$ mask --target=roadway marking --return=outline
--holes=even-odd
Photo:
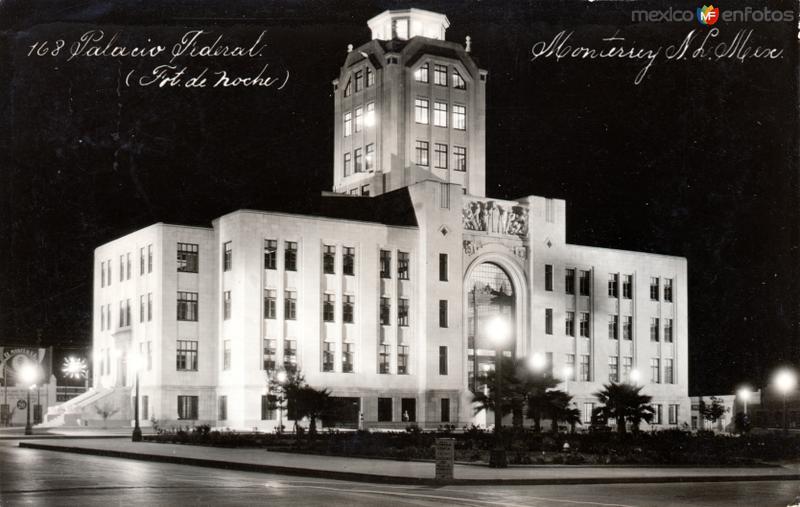
[[[302,487],[305,488],[335,491],[345,493],[355,493],[385,495],[418,498],[436,500],[458,501],[476,504],[493,505],[509,507],[530,507],[530,504],[512,504],[504,502],[457,497],[438,495],[431,495],[427,494],[372,490],[337,488],[332,487],[308,485],[304,486],[297,486],[289,484],[278,484],[277,487],[298,488]],[[614,504],[561,499],[542,497],[533,497],[527,496],[524,498],[529,499],[552,502],[585,505],[590,505],[606,507],[636,507],[624,504]],[[276,487],[276,484],[265,484],[266,487]]]

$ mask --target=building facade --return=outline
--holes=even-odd
[[[495,346],[484,331],[487,318],[504,314],[513,328],[505,352],[520,358],[538,356],[548,372],[559,379],[587,420],[603,382],[639,380],[657,408],[656,429],[689,421],[686,262],[684,258],[567,244],[565,201],[531,195],[514,201],[485,197],[485,72],[471,59],[469,39],[464,45],[446,41],[447,17],[414,9],[384,12],[369,21],[373,40],[349,51],[335,85],[334,187],[311,213],[240,210],[215,219],[209,228],[154,224],[95,249],[94,316],[95,392],[129,393],[139,372],[142,418],[271,430],[280,418],[267,404],[267,379],[281,369],[300,369],[311,386],[328,388],[353,406],[351,425],[361,416],[369,427],[462,425],[486,420],[474,415],[470,388],[476,384],[475,373],[493,368]]]

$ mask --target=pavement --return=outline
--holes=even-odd
[[[495,469],[473,465],[455,464],[453,481],[435,481],[435,464],[430,462],[412,462],[274,452],[250,448],[236,449],[174,444],[140,442],[136,443],[118,438],[96,438],[90,439],[52,438],[45,441],[22,440],[18,447],[64,452],[245,471],[386,484],[454,485],[535,485],[578,484],[618,484],[696,482],[761,481],[800,481],[800,463],[770,467],[736,467],[732,468],[686,467],[521,466],[511,466],[505,469]]]

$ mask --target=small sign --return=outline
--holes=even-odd
[[[453,479],[454,459],[454,439],[450,438],[437,438],[435,446],[435,479],[444,481]]]
[[[27,408],[27,402],[24,400],[18,400],[16,404],[16,405],[18,409],[23,410]]]

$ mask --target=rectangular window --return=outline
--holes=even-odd
[[[398,322],[398,326],[403,327],[407,327],[409,324],[409,303],[408,299],[400,298],[398,305],[398,317],[397,315]]]
[[[153,246],[154,245],[150,244],[147,247],[147,271],[148,273],[152,273],[153,267]],[[110,272],[109,274],[109,280],[110,278]]]
[[[452,127],[457,130],[466,130],[466,107],[462,105],[453,105],[452,122]]]
[[[623,275],[623,299],[632,299],[632,293],[633,275]]]
[[[433,122],[434,126],[441,127],[447,127],[448,106],[445,102],[434,101],[434,111]]]
[[[152,369],[152,343],[153,342],[150,341],[146,342],[146,370],[149,371]]]
[[[379,347],[379,374],[386,374],[390,373],[390,345],[385,344],[381,344]]]
[[[277,291],[274,289],[266,289],[264,295],[264,319],[276,319],[277,295]]]
[[[186,243],[177,243],[177,271],[182,272],[197,273],[199,264],[199,245]]]
[[[650,340],[653,342],[658,342],[660,338],[659,333],[659,318],[651,317],[650,322]]]
[[[673,319],[668,318],[664,320],[664,341],[668,343],[673,343]]]
[[[440,403],[440,414],[441,422],[450,422],[450,398],[441,398]]]
[[[269,270],[273,270],[277,269],[277,240],[267,239],[264,243],[264,268]]]
[[[374,171],[375,165],[375,145],[372,143],[366,145],[366,155],[365,159],[366,163],[366,171],[370,172]]]
[[[323,342],[323,372],[330,372],[334,371],[335,344],[331,342]]]
[[[354,73],[355,79],[355,92],[357,92],[361,91],[364,87],[364,74],[363,70],[359,70]]]
[[[355,252],[355,247],[343,247],[343,274],[349,276],[354,276]]]
[[[218,397],[218,420],[223,421],[227,420],[227,396],[222,395]]]
[[[270,339],[268,338],[263,340],[263,358],[262,356],[263,369],[266,371],[273,371],[276,369],[277,347],[277,341],[274,339]]]
[[[447,169],[448,149],[448,144],[436,143],[434,145],[434,164],[435,168],[443,169]]]
[[[379,312],[380,324],[386,326],[390,325],[390,299],[387,297],[380,297],[380,308]]]
[[[664,382],[667,384],[674,384],[674,378],[673,359],[664,359]]]
[[[370,67],[366,67],[365,71],[366,73],[366,87],[370,87],[374,85],[374,73]]]
[[[354,323],[354,315],[355,297],[352,295],[343,295],[342,312],[343,323]]]
[[[565,319],[565,334],[568,336],[575,336],[575,312],[571,311],[567,311]]]
[[[666,278],[663,281],[664,302],[673,302],[673,288],[672,279]]]
[[[393,398],[378,398],[378,422],[391,422],[393,419]]]
[[[285,266],[285,271],[297,271],[297,242],[293,242],[287,241],[285,244],[284,260]]]
[[[565,294],[575,294],[575,269],[565,269]]]
[[[345,152],[344,155],[344,176],[346,177],[351,175],[352,173],[352,156],[350,152]]]
[[[223,271],[230,271],[232,267],[232,244],[230,241],[224,243],[223,248]]]
[[[332,294],[323,294],[323,321],[328,322],[334,322],[335,314],[335,296]]]
[[[105,261],[101,261],[100,269],[101,273],[101,288],[106,286],[105,285],[105,271],[106,273]]]
[[[440,253],[439,256],[439,281],[448,281],[448,254]]]
[[[415,122],[422,124],[429,124],[429,100],[425,98],[415,98]]]
[[[145,273],[145,248],[141,246],[140,251],[140,275],[144,275]]]
[[[659,301],[659,277],[650,277],[650,299],[654,301]]]
[[[111,309],[111,304],[109,303],[106,308],[106,314],[107,320],[106,325],[106,329],[109,330],[111,329],[112,314]]]
[[[100,309],[100,329],[101,331],[105,330],[105,319],[106,321],[105,312],[105,306],[101,304]]]
[[[398,374],[408,374],[409,372],[408,368],[409,350],[409,346],[405,345],[398,345],[397,371]]]
[[[426,141],[416,141],[415,148],[416,164],[422,166],[429,166],[429,143]]]
[[[439,375],[448,375],[448,346],[439,346]]]
[[[344,137],[349,137],[352,133],[352,112],[346,112],[343,116],[343,125]]]
[[[590,337],[590,324],[589,313],[585,312],[580,312],[580,336],[586,338]]]
[[[674,425],[678,424],[678,417],[679,405],[675,404],[669,404],[668,410],[669,424]]]
[[[448,85],[447,78],[447,72],[448,70],[446,65],[442,65],[436,64],[434,67],[434,84],[437,85],[446,87]]]
[[[297,340],[286,339],[284,342],[284,353],[283,357],[284,365],[284,369],[289,372],[297,372]]]
[[[284,320],[296,320],[297,317],[296,313],[297,305],[297,292],[295,291],[288,290],[284,292]]]
[[[448,300],[439,300],[439,328],[448,328]]]
[[[277,403],[277,399],[276,395],[261,395],[261,420],[276,420],[276,412],[275,408]]]
[[[660,360],[657,358],[653,358],[650,360],[651,376],[651,383],[657,383],[655,384],[661,383],[660,370]]]
[[[661,425],[662,423],[662,406],[661,404],[657,404],[653,407],[655,408],[655,412],[653,420],[653,424],[657,425]]]
[[[140,299],[140,308],[139,317],[140,317],[139,321],[140,323],[144,322],[145,318],[145,296],[141,294]]]
[[[126,279],[130,281],[131,275],[131,254],[127,252],[126,257]]]
[[[545,310],[545,333],[549,335],[553,335],[553,311],[550,307]]]
[[[131,324],[131,310],[130,299],[126,299],[125,302],[125,326],[130,326]]]
[[[614,298],[618,297],[618,274],[609,274],[608,285],[608,296]]]
[[[119,272],[119,280],[120,282],[124,281],[125,271],[125,259],[124,255],[120,255]]]
[[[409,280],[410,276],[410,254],[406,252],[398,252],[398,279],[403,280]]]
[[[608,330],[608,338],[614,340],[618,339],[619,319],[618,315],[609,315]]]
[[[588,271],[581,270],[579,274],[579,294],[582,296],[590,296],[590,282],[591,284],[590,272]]]
[[[364,172],[363,163],[363,153],[361,148],[356,148],[354,151],[354,173],[360,173]]]
[[[229,320],[231,317],[231,291],[224,291],[223,296],[223,316],[224,320]]]
[[[590,355],[581,355],[580,360],[580,370],[579,375],[580,373],[579,380],[582,381],[590,381],[591,376],[590,373]]]
[[[198,321],[198,293],[192,292],[178,292],[177,305],[177,320],[182,321]]]
[[[198,367],[198,341],[181,340],[177,340],[176,357],[176,369],[179,371],[197,371]]]
[[[618,361],[619,361],[618,357],[614,356],[609,356],[609,382],[617,383],[619,380]]]
[[[584,404],[583,411],[581,415],[583,416],[583,424],[590,424],[592,417],[594,409],[594,403],[588,402]]]
[[[414,77],[417,82],[428,83],[429,81],[429,64],[425,63],[418,68],[414,72]]]
[[[549,264],[546,264],[545,267],[544,279],[545,291],[553,291],[553,266]]]
[[[622,357],[622,382],[630,382],[630,374],[633,368],[633,357]]]
[[[466,171],[467,165],[467,154],[466,147],[454,146],[453,149],[453,171]]]
[[[335,257],[336,247],[332,245],[323,245],[323,272],[326,274],[335,274]]]
[[[355,345],[352,343],[343,343],[342,360],[342,372],[347,373],[353,373],[354,355]]]
[[[141,420],[149,420],[149,395],[141,395]]]
[[[633,339],[633,327],[632,316],[623,316],[623,339],[629,341]]]
[[[178,412],[178,419],[185,420],[198,420],[198,406],[199,396],[184,396],[180,395],[177,396]]]
[[[231,340],[223,340],[223,362],[222,369],[226,371],[231,369]]]
[[[452,84],[453,88],[462,90],[466,89],[466,83],[457,69],[453,69],[452,76]]]
[[[380,277],[386,279],[391,278],[391,252],[387,250],[380,250]]]

